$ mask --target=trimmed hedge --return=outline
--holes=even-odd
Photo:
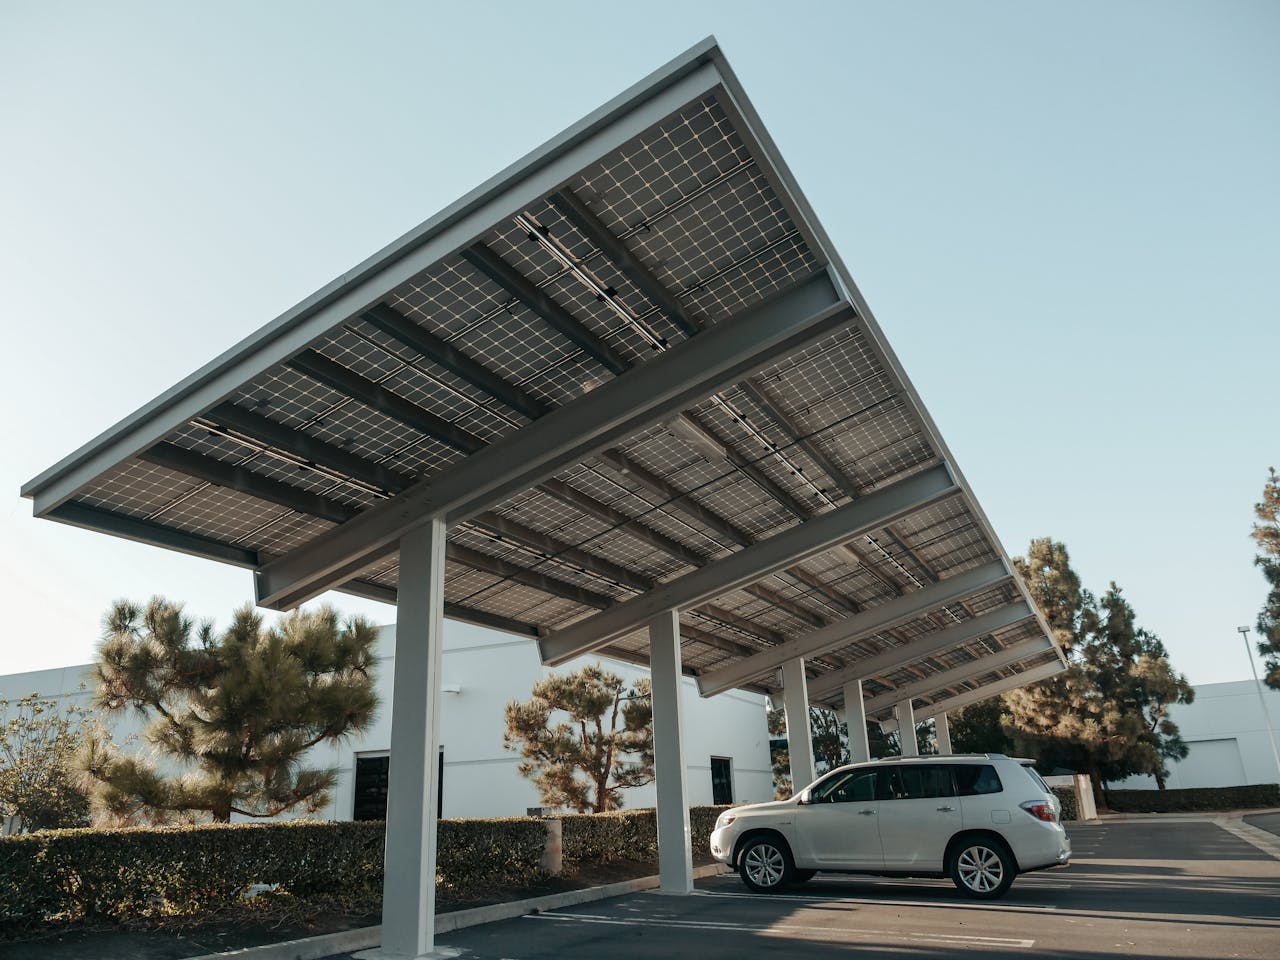
[[[1061,803],[1060,821],[1079,821],[1079,813],[1077,799],[1074,787],[1051,787],[1052,791]]]
[[[250,888],[261,883],[301,898],[323,894],[380,896],[383,879],[384,822],[291,822],[99,830],[89,829],[60,830],[0,838],[0,925],[30,924],[45,920],[114,919],[209,913],[239,905]],[[440,820],[437,853],[437,888],[459,898],[492,888],[524,885],[541,878],[546,829],[540,818],[516,818]],[[653,860],[658,855],[655,811],[647,810],[562,816],[564,861]],[[693,850],[705,853],[716,818],[728,806],[691,807],[690,816]]]
[[[1262,784],[1216,788],[1197,788],[1157,790],[1108,790],[1105,797],[1109,809],[1115,812],[1139,813],[1194,812],[1280,806],[1280,784]]]
[[[657,857],[658,847],[655,809],[649,808],[598,814],[561,814],[563,857],[566,862],[607,862],[615,860],[649,860]],[[690,807],[691,846],[695,854],[707,852],[711,832],[719,815],[732,805],[717,806]]]
[[[380,895],[383,878],[384,822],[307,822],[292,822],[105,830],[83,829],[54,831],[0,838],[0,924],[31,923],[45,919],[130,918],[211,912],[239,904],[251,886],[265,883],[297,897],[329,893]],[[521,885],[539,877],[546,827],[531,817],[483,820],[442,820],[439,825],[437,884],[457,896],[483,886]]]

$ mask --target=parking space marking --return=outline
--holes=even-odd
[[[847,903],[861,905],[878,905],[908,907],[944,907],[948,909],[981,910],[1052,912],[1059,908],[1055,905],[1022,904],[997,901],[987,901],[982,903],[948,900],[929,901],[925,900],[909,900],[841,895],[832,891],[831,895],[801,893],[789,895],[781,894],[760,894],[697,890],[694,895],[713,897],[753,900],[771,900],[797,902]]]
[[[621,918],[588,914],[569,914],[560,912],[525,915],[524,919],[531,919],[604,925],[650,927],[674,929],[706,930],[716,932],[739,932],[771,936],[796,936],[826,940],[863,940],[876,937],[902,941],[961,946],[1016,948],[1031,948],[1037,941],[1030,939],[934,934],[917,931],[875,930],[863,928],[852,930],[781,924],[763,925],[710,921],[693,921],[653,918]]]

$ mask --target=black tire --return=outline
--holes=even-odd
[[[795,871],[793,859],[786,842],[775,836],[763,835],[750,838],[743,847],[739,859],[739,873],[745,885],[755,893],[774,893],[793,882]]]
[[[791,884],[797,886],[805,884],[815,876],[818,871],[810,869],[801,869],[795,868],[792,873]]]
[[[1017,874],[1016,862],[1006,845],[1000,841],[984,837],[971,837],[957,842],[952,850],[948,865],[948,872],[954,884],[964,895],[976,899],[991,900],[1000,898],[1007,892]]]

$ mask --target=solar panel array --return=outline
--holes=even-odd
[[[385,292],[380,308],[351,316],[295,357],[261,374],[148,450],[105,471],[76,496],[78,504],[248,551],[261,563],[286,554],[419,480],[439,476],[472,454],[696,335],[793,286],[826,266],[820,249],[788,212],[774,172],[714,93],[697,99],[462,249]],[[656,424],[451,530],[445,589],[450,615],[535,636],[562,627],[941,462],[904,387],[859,322],[853,322],[727,390],[692,405],[676,423]],[[682,613],[684,664],[694,673],[710,671],[1000,558],[965,494],[956,494],[884,527]],[[1020,599],[1015,584],[1005,582],[809,660],[811,675],[818,676]],[[865,693],[874,697],[1042,634],[1030,618],[969,643],[867,679]],[[679,304],[694,328],[679,323],[567,211],[566,200],[579,202]],[[364,568],[348,586],[356,592],[393,600],[399,582],[394,552]],[[639,632],[612,643],[607,652],[643,662],[648,638]],[[472,373],[444,365],[423,347],[422,337],[462,355]],[[945,696],[1041,662],[1039,656],[940,691]]]

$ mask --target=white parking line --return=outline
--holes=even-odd
[[[702,896],[756,900],[771,900],[797,902],[845,903],[863,905],[882,905],[906,907],[927,907],[944,906],[948,909],[1019,911],[1051,912],[1059,909],[1054,905],[1022,904],[990,901],[981,903],[960,902],[948,900],[942,901],[907,900],[872,897],[843,896],[833,892],[829,895],[817,892],[810,894],[776,895],[698,890],[695,895]],[[1056,885],[1053,889],[1064,889]]]
[[[708,921],[692,921],[652,918],[620,918],[552,912],[526,915],[525,919],[545,920],[576,923],[700,930],[719,932],[739,932],[782,937],[798,935],[808,939],[829,940],[862,940],[874,937],[921,943],[1012,948],[1031,948],[1036,940],[929,933],[918,931],[824,928],[790,925],[761,925]]]

